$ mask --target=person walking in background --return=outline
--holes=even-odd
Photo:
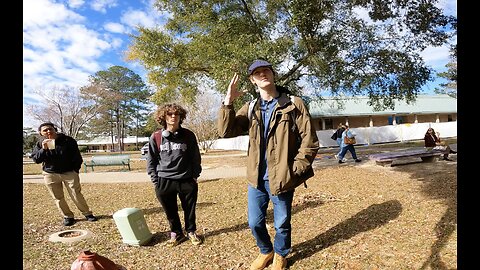
[[[256,86],[260,96],[252,103],[247,102],[236,114],[232,102],[245,92],[237,90],[239,75],[235,73],[230,82],[222,105],[219,111],[218,124],[219,137],[227,138],[242,135],[248,132],[249,136],[249,143],[247,160],[248,198],[248,223],[260,252],[258,256],[250,266],[251,270],[265,269],[273,260],[272,270],[278,270],[287,268],[287,257],[291,248],[291,214],[294,192],[295,188],[303,183],[314,174],[312,164],[319,148],[319,142],[309,112],[302,99],[290,96],[290,90],[274,84],[275,74],[271,64],[263,60],[255,60],[248,69],[249,81]],[[275,233],[273,245],[266,226],[266,216],[269,201],[273,202],[273,213]]]
[[[355,161],[356,162],[361,162],[361,160],[357,158],[356,152],[354,147],[354,143],[346,143],[346,138],[348,138],[352,139],[355,137],[353,133],[350,130],[348,125],[344,125],[345,129],[343,132],[341,137],[342,139],[340,149],[341,147],[341,150],[338,157],[339,161],[337,162],[340,164],[345,163],[344,158],[347,151],[351,152],[352,157]]]
[[[342,142],[342,134],[345,129],[346,129],[342,122],[337,126],[337,130],[334,133],[331,138],[335,140],[336,140],[338,147],[339,145],[339,150],[337,154],[334,155],[336,160],[337,159],[340,154],[342,150],[342,146],[341,148]]]
[[[70,209],[65,199],[63,187],[65,186],[71,199],[88,221],[97,221],[97,217],[93,215],[81,191],[79,173],[83,160],[76,140],[62,133],[57,133],[57,129],[53,123],[49,122],[45,122],[40,125],[38,129],[39,133],[44,139],[37,143],[34,148],[31,156],[34,162],[38,164],[42,163],[43,176],[45,184],[56,205],[63,217],[63,225],[70,226],[75,223],[74,213]]]
[[[441,159],[448,161],[452,161],[452,160],[448,158],[448,157],[450,153],[455,154],[458,152],[452,150],[449,145],[441,141],[439,136],[437,136],[433,128],[428,128],[426,134],[425,132],[424,141],[425,147],[437,150],[440,150],[444,152],[443,158]]]
[[[203,242],[196,233],[196,207],[198,192],[198,185],[197,180],[202,170],[201,163],[201,156],[197,140],[195,134],[190,130],[182,127],[181,125],[186,118],[187,112],[181,105],[173,104],[166,104],[158,108],[156,112],[156,121],[163,128],[153,133],[149,140],[149,149],[147,155],[147,172],[155,186],[155,190],[156,196],[163,208],[170,226],[170,238],[167,242],[167,246],[173,247],[185,240],[185,237],[178,212],[177,199],[177,195],[180,200],[184,214],[185,230],[189,239],[193,245],[199,245]]]

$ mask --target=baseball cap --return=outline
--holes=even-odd
[[[249,66],[248,71],[248,75],[251,75],[256,68],[263,67],[270,67],[268,68],[272,69],[272,65],[268,62],[263,60],[256,60]]]

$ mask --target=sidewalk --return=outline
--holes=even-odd
[[[128,182],[132,183],[139,182],[150,182],[150,178],[145,171],[116,171],[114,172],[87,172],[89,173],[80,172],[80,181],[83,183],[121,183]],[[205,181],[225,178],[242,177],[246,177],[246,166],[237,167],[224,165],[223,166],[212,168],[204,166],[200,177],[198,181]],[[376,153],[390,151],[396,151],[409,148],[410,146],[399,145],[391,147],[379,148],[365,146],[356,146],[356,151],[359,158],[363,161],[359,163],[354,163],[349,152],[346,157],[349,159],[343,166],[360,166],[369,162],[368,155],[372,153]],[[338,148],[326,148],[319,151],[313,165],[314,169],[333,166],[339,166],[338,161],[334,157],[338,150]],[[23,183],[43,183],[43,175],[23,175]],[[451,144],[451,149],[456,150],[458,144]],[[246,153],[242,153],[240,154],[234,154],[240,156]]]
[[[132,183],[139,182],[150,182],[150,178],[144,170],[144,172],[118,171],[113,172],[90,172],[86,173],[80,172],[80,179],[81,183],[121,183],[128,182]],[[223,178],[242,177],[246,177],[246,168],[244,167],[221,166],[216,168],[203,168],[199,181],[213,180]],[[23,175],[23,183],[43,183],[43,175]]]

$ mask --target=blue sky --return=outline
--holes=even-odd
[[[153,7],[153,0],[78,0],[64,1],[42,0],[23,0],[23,105],[39,103],[39,98],[33,91],[43,90],[53,87],[61,87],[68,86],[74,88],[87,84],[89,76],[101,70],[105,70],[114,65],[125,66],[145,78],[145,71],[142,66],[137,63],[125,61],[123,55],[131,41],[128,34],[135,33],[135,26],[141,25],[148,27],[161,26],[165,21],[167,14],[162,14]],[[426,48],[422,54],[427,64],[439,72],[445,70],[445,65],[449,60],[449,52],[448,47]],[[456,16],[457,8],[456,0],[440,0],[439,5],[447,14]],[[24,109],[23,126],[35,128],[39,124],[29,118]],[[439,80],[428,84],[424,87],[425,93],[432,93],[434,88],[443,80]]]

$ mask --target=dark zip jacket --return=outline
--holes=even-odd
[[[72,171],[74,171],[78,173],[82,165],[83,161],[81,154],[78,147],[77,141],[71,137],[59,132],[55,141],[55,149],[43,149],[40,140],[34,148],[31,156],[34,162],[38,164],[42,163],[42,170],[49,173],[62,173]]]

